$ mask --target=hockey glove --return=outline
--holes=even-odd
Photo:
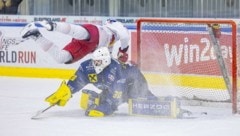
[[[70,98],[71,98],[72,94],[69,87],[67,85],[65,81],[63,81],[60,86],[56,92],[49,96],[44,100],[47,102],[49,102],[50,105],[54,105],[56,104],[60,106],[65,106],[65,105]]]
[[[210,27],[212,27],[213,35],[214,33],[215,38],[220,38],[221,34],[221,29],[219,24],[214,24]]]
[[[122,50],[120,46],[117,56],[117,57],[119,61],[119,62],[124,63],[126,63],[128,59],[128,55],[127,52],[129,45],[127,48],[123,49]]]
[[[56,27],[56,23],[55,23],[51,21],[43,20],[44,21],[40,21],[39,24],[40,24],[49,31],[54,31],[54,30]]]

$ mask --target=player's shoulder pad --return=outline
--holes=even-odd
[[[94,69],[94,67],[92,63],[92,61],[93,60],[89,59],[84,61],[80,64],[80,67],[83,69],[90,70]]]
[[[117,59],[111,58],[111,65],[110,63],[111,67],[114,67],[118,69],[122,69],[122,65]]]
[[[86,60],[80,63],[81,67],[82,66],[86,65],[91,64],[91,59],[87,59],[89,60]]]
[[[113,63],[119,65],[120,65],[120,63],[117,59],[113,58],[111,58],[111,63]]]

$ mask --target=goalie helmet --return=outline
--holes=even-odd
[[[111,62],[111,56],[109,51],[107,47],[102,47],[97,49],[93,52],[92,57],[93,65],[96,72],[98,74],[103,71],[103,69],[107,67]]]

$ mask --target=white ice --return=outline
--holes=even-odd
[[[31,117],[36,114],[36,112],[49,106],[43,99],[53,93],[62,81],[59,79],[29,78],[3,77],[0,77],[0,136],[77,136],[240,136],[240,115],[232,115],[230,109],[222,108],[196,107],[192,107],[192,110],[196,112],[201,111],[206,111],[208,115],[201,115],[197,118],[191,119],[174,119],[164,118],[144,117],[128,116],[127,104],[123,104],[113,116],[101,118],[84,117],[84,111],[79,108],[79,97],[80,93],[75,94],[65,107],[61,107],[55,106],[42,114],[42,119],[38,120],[32,120]]]

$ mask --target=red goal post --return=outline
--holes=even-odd
[[[141,18],[137,20],[137,38],[136,55],[133,59],[135,58],[139,66],[144,72],[147,71],[151,73],[159,73],[164,76],[167,74],[169,80],[169,74],[171,77],[171,81],[175,82],[177,81],[176,85],[186,85],[191,79],[190,77],[194,76],[193,81],[197,77],[204,75],[204,78],[207,78],[208,73],[202,73],[199,71],[205,71],[210,68],[210,77],[213,78],[209,81],[214,81],[216,77],[217,73],[222,73],[215,66],[219,66],[223,73],[228,71],[229,71],[228,77],[224,77],[224,74],[219,74],[224,78],[226,87],[230,93],[230,97],[232,104],[232,112],[237,113],[237,68],[237,24],[234,20],[228,19],[195,19],[161,18]],[[219,57],[214,57],[217,56],[210,53],[217,49],[211,49],[214,43],[211,39],[211,34],[206,34],[207,30],[203,33],[204,26],[208,27],[209,24],[220,24],[221,27],[227,26],[226,31],[226,36],[223,36],[224,40],[220,38],[220,43],[227,44],[231,44],[223,48],[228,48],[232,58],[230,63],[223,63],[226,67],[226,71],[222,67],[216,60],[219,60]],[[196,45],[204,42],[203,38],[197,39],[202,36],[207,38],[204,39],[210,39],[211,43],[211,47],[208,49],[206,45],[200,54],[204,54],[203,52],[210,55],[202,55],[202,61],[198,58],[199,54],[196,50],[201,50],[202,47],[197,48]],[[149,62],[153,56],[157,56],[155,58],[161,59],[161,61],[155,60],[156,63],[160,63],[158,68],[155,63],[156,68],[155,69],[150,66],[148,67],[145,65],[149,65],[153,62]],[[196,80],[201,83],[190,83],[198,87],[200,87],[196,84],[201,84],[205,79]],[[193,25],[196,30],[190,30],[189,25]],[[162,58],[168,59],[166,56],[171,57],[168,61]],[[200,36],[192,36],[197,34],[201,32]],[[147,79],[155,82],[157,79]],[[219,56],[226,60],[225,56],[221,57],[223,53]],[[161,79],[160,82],[168,82]],[[174,69],[172,65],[175,65],[172,63],[176,63]],[[222,46],[216,48],[223,49]],[[185,41],[181,44],[180,40]],[[166,64],[170,66],[162,66]],[[174,73],[174,81],[172,79]],[[203,26],[198,27],[199,24]],[[174,43],[175,40],[178,43]],[[229,41],[226,43],[223,41]],[[188,71],[192,71],[189,74]],[[225,79],[229,79],[229,82]],[[179,80],[183,79],[183,81]],[[218,82],[215,84],[219,84]],[[207,90],[206,88],[203,89]]]

